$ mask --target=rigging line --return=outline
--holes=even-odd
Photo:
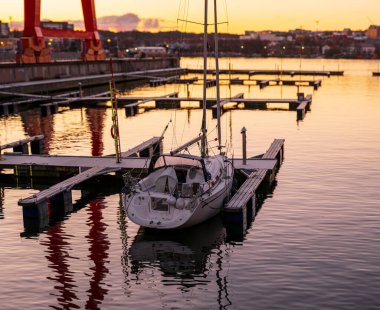
[[[184,40],[185,34],[187,30],[187,26],[186,22],[183,22],[187,19],[188,5],[188,0],[184,0],[183,4],[183,8],[182,12],[179,13],[183,16],[180,16],[184,19],[181,19],[179,15],[177,17],[177,26],[179,23],[179,21],[182,21],[180,29],[180,42],[182,42],[183,44]],[[181,2],[182,4],[182,1]],[[178,28],[179,30],[179,27]]]
[[[173,123],[172,124],[172,132],[171,147],[171,152],[173,150],[174,140],[174,135],[175,135]],[[172,118],[173,111],[171,114],[171,120]]]
[[[227,27],[229,24],[229,20],[228,9],[227,0],[225,0],[224,3],[225,12],[227,21]],[[228,29],[227,32],[228,33],[229,33]]]
[[[182,145],[184,134],[184,133],[186,125],[186,120],[185,122],[184,120],[183,125],[181,136],[180,142]]]
[[[181,8],[182,0],[180,0],[180,1],[177,14],[177,28],[178,26],[178,21],[180,14]]]
[[[188,20],[184,20],[180,19],[178,20],[181,21],[193,24],[202,25],[203,27],[204,23],[198,22]],[[228,22],[219,22],[217,23],[218,25],[223,24],[228,24]],[[207,26],[216,25],[213,23],[208,23]]]
[[[175,123],[173,124],[174,130],[173,128],[174,133],[173,135],[176,147],[180,146],[179,145],[176,134],[178,133],[176,133],[177,121],[177,110],[174,111],[175,119]]]
[[[187,0],[186,14],[185,17],[187,21],[189,14],[190,0]],[[187,31],[188,22],[185,22],[185,27],[186,25],[185,30],[186,33]]]
[[[168,123],[166,125],[160,137],[159,137],[161,142],[162,141],[165,134],[170,124],[171,122],[172,124],[172,119],[170,119]],[[141,177],[144,168],[147,168],[147,165],[148,161],[152,158],[147,157],[144,164],[143,169],[141,169],[139,175],[138,174],[138,179],[142,179]],[[155,153],[157,147],[159,147],[158,143],[153,150],[153,153]],[[132,170],[131,168],[131,172],[132,172],[137,168],[133,168]],[[149,190],[148,193],[149,195]]]

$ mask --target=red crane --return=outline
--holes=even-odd
[[[42,63],[51,62],[52,58],[49,49],[45,44],[45,37],[68,38],[80,39],[84,40],[84,47],[82,51],[82,59],[86,61],[103,60],[105,59],[105,53],[101,43],[97,25],[94,0],[81,0],[85,27],[85,31],[80,31],[64,30],[45,28],[41,27],[40,17],[41,15],[41,0],[24,0],[24,30],[22,40],[22,45],[23,49],[22,53],[16,55],[16,61],[19,63]]]

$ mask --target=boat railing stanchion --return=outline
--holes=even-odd
[[[246,141],[246,131],[247,131],[245,127],[244,126],[241,130],[242,137],[243,159],[243,165],[246,165],[247,153],[246,146],[247,148]]]

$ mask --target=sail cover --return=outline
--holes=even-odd
[[[177,186],[178,180],[175,171],[173,167],[167,167],[161,174],[157,179],[156,182],[156,190],[159,192],[168,193],[173,194],[175,191]]]

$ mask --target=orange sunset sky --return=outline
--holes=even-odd
[[[354,29],[367,29],[370,24],[380,24],[380,0],[320,0],[316,1],[300,0],[218,0],[220,22],[229,20],[229,26],[220,26],[222,32],[242,33],[246,30],[287,30],[297,28],[316,30],[340,30],[347,27]],[[113,16],[105,28],[117,30],[129,30],[134,29],[155,31],[160,30],[174,30],[198,32],[202,32],[202,26],[190,24],[185,25],[181,22],[177,22],[177,18],[186,18],[191,21],[202,22],[203,6],[204,0],[96,0],[96,9],[98,18],[108,16]],[[68,20],[73,21],[78,21],[82,19],[81,0],[42,0],[42,18],[58,21]],[[23,18],[23,6],[24,0],[0,0],[0,20],[8,23],[11,17],[13,27],[21,27]],[[128,18],[120,19],[114,17],[127,14]],[[117,20],[115,25],[112,20]]]

